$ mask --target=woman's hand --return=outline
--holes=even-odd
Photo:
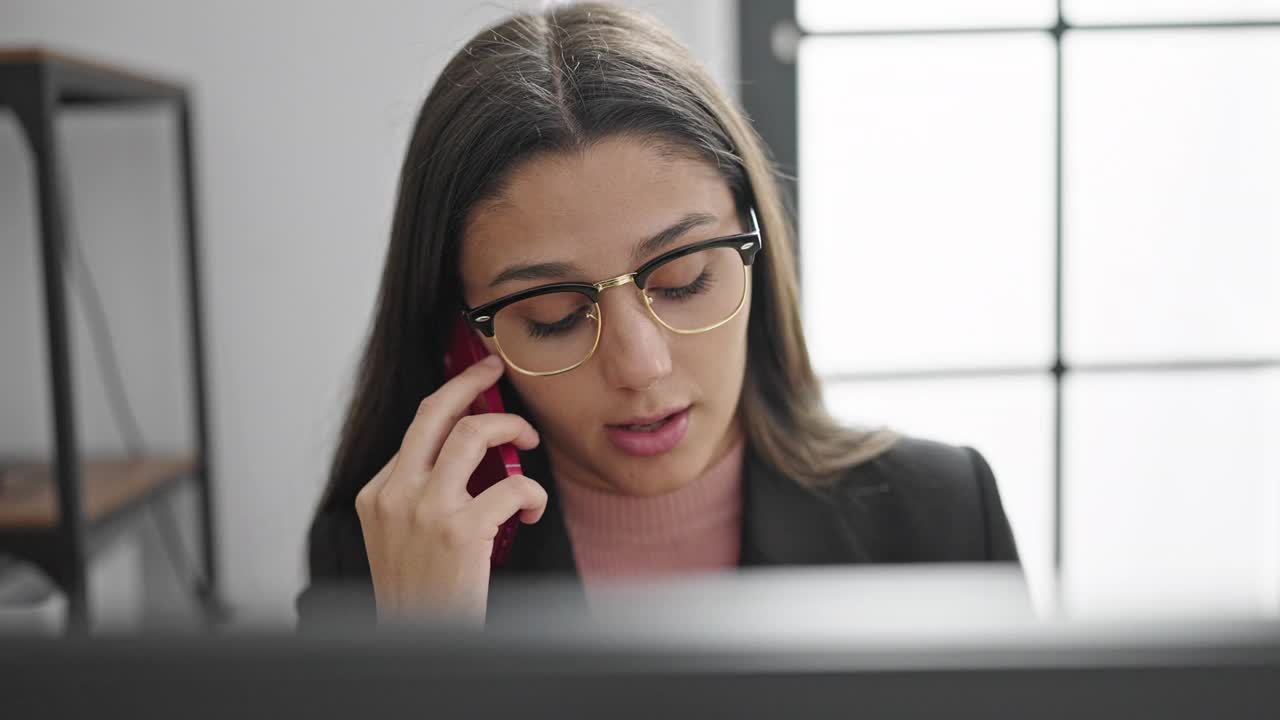
[[[524,451],[537,446],[540,437],[530,423],[514,414],[466,415],[474,398],[501,378],[503,365],[499,357],[492,356],[459,374],[422,401],[396,455],[357,493],[356,504],[373,580],[379,619],[406,618],[442,612],[459,615],[468,622],[483,626],[486,609],[492,547],[500,525],[517,513],[526,525],[541,519],[548,497],[541,484],[523,475],[509,476],[473,498],[465,486],[488,449],[509,441]]]

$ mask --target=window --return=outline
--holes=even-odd
[[[1276,613],[1280,610],[1280,132],[1280,0],[948,0],[752,2],[740,2],[742,99],[784,170],[796,176],[802,294],[811,351],[831,408],[841,418],[978,448],[995,471],[1038,605],[1078,615],[1152,609]]]

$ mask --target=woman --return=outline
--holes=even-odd
[[[557,572],[580,578],[587,590],[615,580],[756,565],[1016,560],[1014,543],[988,465],[971,449],[839,426],[824,410],[801,330],[791,231],[767,153],[745,118],[684,49],[652,19],[612,5],[584,4],[517,16],[476,36],[448,64],[421,108],[403,166],[396,215],[374,321],[329,483],[309,535],[312,583],[297,603],[304,622],[320,615],[329,588],[363,588],[369,618],[446,610],[483,623],[489,602],[490,554],[498,527],[515,514],[521,522],[510,559],[494,573]],[[464,310],[473,332],[494,356],[445,383],[442,361],[450,330]],[[519,448],[524,471],[472,498],[465,484],[487,448],[506,441]],[[470,401],[497,382],[509,413],[465,416]]]

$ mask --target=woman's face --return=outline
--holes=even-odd
[[[602,324],[598,346],[588,361],[569,372],[550,376],[528,376],[508,367],[505,375],[529,408],[557,475],[564,480],[627,495],[648,496],[670,492],[694,480],[737,441],[740,431],[736,416],[745,370],[750,291],[741,310],[727,324],[700,334],[679,335],[655,322],[634,284],[625,284],[601,293]],[[462,244],[461,272],[467,306],[474,307],[517,291],[562,281],[596,282],[635,271],[643,262],[672,249],[744,231],[728,185],[710,164],[631,138],[614,138],[595,144],[584,152],[539,156],[516,168],[501,196],[472,210]],[[648,436],[615,427],[634,419],[688,408]],[[561,273],[494,283],[499,274],[515,265],[557,264]],[[687,228],[660,249],[636,256],[638,244],[682,223]],[[482,338],[492,353],[499,350],[491,338]]]

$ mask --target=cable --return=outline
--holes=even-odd
[[[73,267],[72,278],[89,325],[94,355],[102,371],[108,395],[107,400],[130,459],[139,460],[145,455],[145,443],[140,424],[128,397],[101,296],[94,281],[85,252],[68,227],[66,244]],[[170,506],[162,503],[149,503],[147,509],[154,528],[160,537],[166,558],[176,577],[197,587],[207,588],[208,582],[203,573],[198,571],[187,555]],[[183,558],[177,557],[180,550]]]
[[[75,276],[80,281],[72,283],[80,293],[80,300],[88,321],[95,357],[103,371],[103,375],[108,394],[108,404],[114,416],[129,456],[134,460],[144,456],[145,444],[139,422],[128,397],[101,298],[94,281],[82,247],[74,239],[67,242],[72,261],[76,266]]]

